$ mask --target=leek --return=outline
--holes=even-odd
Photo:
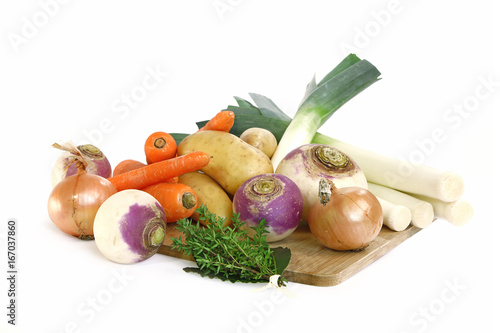
[[[268,129],[274,134],[279,144],[273,158],[273,165],[275,170],[282,158],[291,150],[301,145],[310,143],[316,132],[331,116],[335,111],[352,98],[377,80],[381,73],[368,61],[359,59],[356,55],[351,54],[346,57],[317,84],[314,77],[307,86],[305,94],[293,119],[280,110],[274,102],[267,97],[257,94],[250,94],[256,106],[250,102],[238,97],[234,97],[237,102],[237,106],[229,106],[225,109],[235,112],[235,124],[230,132],[239,137],[243,131],[251,127],[259,127]],[[187,135],[183,133],[170,133],[178,143]],[[203,127],[209,120],[196,122],[198,128]]]
[[[462,195],[464,191],[464,181],[462,177],[454,171],[446,170],[441,170],[422,164],[411,164],[400,159],[373,152],[318,133],[313,137],[313,142],[318,143],[331,145],[349,155],[362,169],[368,181],[401,191],[431,197],[447,202],[452,202],[458,200]]]
[[[422,196],[450,203],[457,201],[462,195],[464,191],[464,179],[454,172],[435,169],[424,165],[412,165],[412,170],[402,172],[401,167],[405,165],[404,161],[354,146],[320,133],[316,131],[310,143],[330,145],[342,151],[348,155],[360,166],[369,182],[395,189],[416,196]],[[230,132],[238,137],[247,129],[251,127],[260,127],[271,131],[274,135],[280,141],[291,119],[276,106],[266,110],[262,110],[243,99],[236,97],[239,106],[229,106],[224,110],[232,110],[235,114],[235,123]],[[179,133],[171,133],[178,143],[189,134]],[[263,95],[251,94],[253,100],[265,100]],[[200,128],[205,125],[206,121],[201,121],[197,123]]]
[[[426,228],[431,224],[435,217],[433,207],[429,202],[418,199],[411,195],[395,190],[395,189],[368,182],[368,190],[373,194],[393,204],[400,205],[408,208],[411,213],[411,224],[419,228]]]
[[[402,172],[401,167],[405,166],[405,162],[399,159],[374,152],[349,144],[323,134],[316,132],[311,139],[311,143],[330,145],[342,151],[351,157],[361,168],[370,182],[412,194],[425,196],[448,202],[456,201],[462,196],[464,189],[464,181],[462,177],[453,171],[440,170],[424,165],[412,165],[411,170]],[[259,127],[264,128],[272,132],[280,143],[288,125],[292,120],[272,102],[263,103],[268,97],[256,94],[250,94],[255,103],[259,105],[267,105],[265,111],[245,100],[236,97],[239,106],[228,106],[225,110],[232,110],[235,114],[235,124],[230,132],[238,136],[245,130],[251,127]],[[206,122],[199,122],[198,126],[202,126]],[[285,120],[287,116],[289,120]]]
[[[350,54],[317,84],[314,77],[307,87],[305,95],[295,115],[286,129],[272,158],[273,167],[276,169],[279,163],[285,155],[292,150],[304,144],[310,144],[316,132],[332,115],[332,114],[353,97],[378,80],[380,73],[372,64],[365,60],[360,60],[355,54]],[[265,109],[273,108],[274,104],[269,103]]]

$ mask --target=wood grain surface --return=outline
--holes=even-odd
[[[366,248],[360,251],[335,251],[322,246],[310,232],[306,223],[301,223],[297,229],[287,238],[281,241],[270,243],[271,247],[281,246],[290,248],[292,255],[291,261],[283,275],[288,281],[310,285],[321,286],[333,286],[341,283],[378,259],[395,247],[422,229],[412,226],[403,231],[397,232],[391,230],[384,226],[375,240]],[[172,243],[170,237],[178,237],[182,234],[175,228],[175,223],[168,223],[167,232],[164,244],[160,248],[158,253],[188,260],[193,260],[193,258],[185,256],[180,252],[171,248]]]

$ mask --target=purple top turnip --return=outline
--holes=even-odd
[[[94,236],[97,246],[103,255],[114,262],[126,264],[140,262],[145,260],[155,254],[163,243],[165,237],[166,221],[165,213],[159,202],[152,195],[140,190],[123,190],[110,197],[102,204],[97,213],[94,222]]]
[[[269,233],[266,234],[266,240],[269,242],[277,241],[288,237],[297,227],[300,221],[303,205],[303,201],[301,193],[297,185],[290,179],[283,175],[267,173],[252,177],[242,184],[235,193],[233,200],[233,211],[240,214],[241,221],[245,222],[244,228],[248,229],[249,236],[253,236],[256,232],[250,227],[256,227],[262,219],[266,219],[267,224],[266,229]]]

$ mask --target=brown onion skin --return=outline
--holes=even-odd
[[[117,192],[116,188],[105,178],[80,170],[77,174],[68,177],[64,179],[55,186],[49,196],[48,205],[48,213],[50,218],[59,229],[67,234],[83,239],[93,239],[93,226],[96,213],[102,203],[109,197]]]
[[[331,249],[340,251],[355,250],[361,250],[367,247],[378,235],[383,225],[383,215],[382,208],[378,200],[372,193],[365,189],[360,187],[347,187],[338,189],[333,188],[330,200],[326,205],[321,204],[319,200],[313,204],[308,216],[308,223],[312,234],[326,247]]]

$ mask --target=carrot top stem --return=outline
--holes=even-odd
[[[197,199],[192,193],[188,192],[187,192],[183,194],[182,199],[182,204],[184,208],[189,209],[190,209],[196,206],[197,204]]]
[[[177,144],[174,138],[167,132],[158,131],[149,135],[145,142],[144,146],[144,150],[147,164],[149,164],[161,161],[175,157],[177,149]]]
[[[166,140],[164,138],[160,137],[161,138],[157,138],[154,142],[154,145],[155,147],[160,149],[163,148],[166,144]]]

